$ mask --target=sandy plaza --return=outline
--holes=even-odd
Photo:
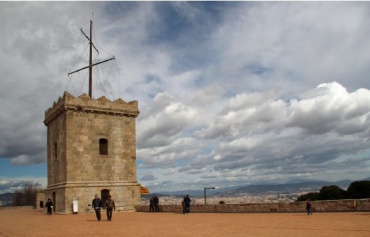
[[[173,236],[179,237],[183,236],[202,237],[210,236],[214,237],[221,236],[235,237],[239,236],[260,237],[281,237],[296,236],[300,237],[311,236],[321,237],[325,236],[332,237],[370,237],[370,212],[325,212],[315,213],[309,217],[305,212],[299,213],[234,213],[230,214],[222,213],[194,213],[188,214],[159,212],[155,213],[143,212],[114,212],[112,221],[107,221],[106,214],[102,210],[102,221],[98,222],[94,213],[86,213],[63,215],[46,215],[41,209],[0,209],[0,237],[10,237],[75,236],[108,236],[143,237],[158,236],[169,237]]]

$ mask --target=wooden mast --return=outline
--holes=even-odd
[[[92,97],[92,25],[93,23],[91,19],[90,22],[90,46],[89,63],[89,95],[91,99]]]
[[[89,37],[82,31],[82,27],[80,30],[89,41],[89,48],[90,46],[89,53],[89,66],[84,67],[69,73],[68,72],[68,77],[69,75],[82,70],[89,68],[89,95],[91,99],[92,97],[92,67],[105,62],[115,59],[115,57],[93,64],[92,61],[92,50],[93,46],[94,48],[97,52],[99,55],[99,52],[93,43],[92,38],[92,28],[93,22],[94,21],[90,20],[90,37]]]

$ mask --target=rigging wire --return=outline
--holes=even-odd
[[[89,45],[86,45],[86,46],[82,52],[81,51],[80,55],[77,60],[74,64],[71,70],[70,71],[70,72],[74,70],[75,66],[81,61],[82,57],[82,56],[85,52],[87,55],[87,49]],[[69,74],[72,75],[74,74]]]
[[[111,83],[109,83],[108,78],[111,73],[113,65],[113,63],[112,62],[110,67],[108,73],[105,73],[105,71],[101,69],[97,68],[97,71],[100,73],[98,78],[99,79],[100,91],[105,92],[103,93],[109,94],[112,98],[110,99],[114,99],[114,94],[111,85]],[[108,55],[109,55],[112,57],[114,57],[114,55],[108,52],[103,48],[101,47],[99,43],[100,43],[99,39],[96,34],[95,32],[94,24],[93,27],[93,32],[94,40],[99,49],[101,50]],[[109,91],[107,93],[106,87],[108,87]],[[100,76],[102,74],[103,74],[101,77]],[[99,58],[98,56],[97,58]],[[101,54],[100,55],[101,57]]]
[[[117,62],[115,61],[117,68],[118,74],[118,78],[119,90],[119,94],[122,94],[123,96],[123,92],[120,90],[122,90],[121,83],[121,76],[120,67],[119,67]]]
[[[74,66],[73,65],[71,72],[75,66],[79,63],[80,63],[81,59],[82,59],[82,55],[85,53],[86,55],[87,51],[87,47],[89,46],[86,46],[82,53],[80,55],[78,59],[75,63]],[[72,85],[75,90],[74,85],[73,80],[72,80],[74,76],[74,74],[71,74],[67,77],[69,77],[69,81]],[[81,89],[80,91],[76,91],[76,93],[81,92]],[[67,87],[69,84],[68,82]]]
[[[86,21],[85,25],[82,26],[81,29],[85,27],[86,27],[86,24],[87,26],[90,22],[91,21]]]
[[[119,90],[121,90],[120,78],[121,74],[119,68],[118,63],[113,64],[112,62],[107,72],[103,69],[108,67],[93,67],[93,72],[95,72],[94,77],[97,84],[99,84],[98,90],[103,94],[107,94],[112,97],[112,100],[114,100],[114,95],[112,85],[108,79],[112,72],[113,66],[116,65],[118,73]],[[74,84],[72,78],[74,77],[73,73],[69,75],[69,81],[66,86],[66,88],[70,86],[72,87],[72,89],[78,93],[82,92],[87,79],[88,71],[87,69],[85,75],[83,76],[83,80],[82,84],[80,83],[76,83],[78,79]],[[70,72],[81,62],[84,54],[88,59],[89,55],[88,48],[91,45],[89,41],[84,48],[79,57],[77,57],[74,63]],[[89,39],[82,29],[86,26],[89,22],[84,25],[84,26],[80,28],[81,33],[79,39],[81,43],[85,41],[84,37],[85,38]],[[100,55],[98,50],[93,43],[93,47],[95,48],[96,52],[94,50],[94,61],[100,61]],[[98,47],[99,40],[95,33],[95,29],[94,24],[92,30],[93,31],[94,41]],[[102,49],[107,55],[111,55],[114,58],[113,54],[110,53],[103,48],[99,46],[99,49]],[[81,76],[76,76],[78,78]],[[81,75],[80,73],[77,75]]]
[[[112,70],[113,64],[112,62],[109,70],[107,74],[104,73],[106,72],[102,70],[102,74],[105,74],[103,79],[103,82],[100,81],[100,84],[102,88],[101,89],[108,94],[110,94],[112,98],[110,99],[114,100],[114,96],[112,90],[111,84],[108,80],[108,78]],[[107,92],[105,88],[108,87],[109,91]]]
[[[83,78],[84,78],[82,83],[81,83],[79,92],[77,93],[82,94],[83,94],[83,89],[86,81],[88,77],[88,70],[86,70],[85,75]]]
[[[82,59],[82,56],[87,49],[87,45],[80,54],[80,56],[76,56],[76,58],[72,67],[70,71],[71,72]],[[71,86],[72,84],[72,89],[76,90],[74,86],[73,80],[72,79],[74,75],[72,74],[71,73],[68,77],[68,75],[66,76],[70,79],[69,80],[65,87],[65,91],[67,91],[70,84]],[[78,40],[80,43],[78,44],[84,44],[83,41],[83,39],[81,35],[80,36]]]
[[[96,67],[95,71],[97,71],[96,78],[99,85],[98,89],[99,89],[100,92],[104,92],[101,94],[108,94],[107,98],[108,97],[110,99],[114,99],[114,94],[113,96],[112,90],[107,91],[107,89],[105,88],[111,89],[110,85],[111,84],[108,80],[113,64],[111,62],[111,65],[108,73],[106,73],[106,71],[101,68]]]
[[[115,56],[111,53],[107,51],[101,46],[100,47],[100,42],[98,37],[97,37],[95,33],[95,28],[93,32],[93,33],[96,44],[97,45],[99,46],[99,49],[103,50],[105,53],[113,57]],[[93,27],[94,29],[94,24]]]
[[[74,91],[77,94],[82,94],[83,92],[83,88],[85,84],[87,78],[88,72],[89,71],[86,71],[84,77],[82,78],[84,78],[82,83],[73,83],[73,80],[70,80],[73,78],[70,78],[69,83],[67,85],[65,90],[67,90],[67,86],[68,88],[70,84],[73,90],[72,95]],[[80,84],[80,88],[76,88],[75,84]],[[78,72],[79,74],[81,73],[79,72]]]
[[[112,100],[114,100],[113,89],[112,91],[111,83],[107,83],[108,88],[112,96]],[[111,65],[111,66],[107,75],[107,78],[108,78],[112,70],[113,64],[112,62]],[[109,80],[105,80],[107,81]]]

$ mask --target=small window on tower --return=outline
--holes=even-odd
[[[99,154],[102,155],[108,155],[108,140],[103,138],[102,138],[100,139],[99,140]]]
[[[56,142],[54,143],[53,156],[56,160],[57,158],[57,143]]]

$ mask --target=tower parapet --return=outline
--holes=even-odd
[[[64,92],[64,95],[58,99],[58,101],[54,102],[53,106],[45,111],[45,117],[44,124],[47,126],[52,121],[57,118],[60,114],[68,110],[75,111],[79,111],[87,113],[93,113],[132,117],[136,118],[139,114],[138,105],[138,101],[134,100],[135,101],[126,102],[120,98],[114,101],[111,101],[104,96],[97,99],[92,99],[86,94],[76,97],[67,92]]]

